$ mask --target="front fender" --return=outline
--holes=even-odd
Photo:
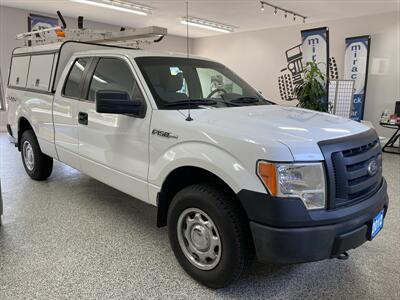
[[[236,193],[244,189],[266,193],[265,189],[256,175],[254,163],[254,169],[250,170],[237,158],[226,151],[213,145],[202,142],[192,141],[177,144],[171,147],[162,154],[157,157],[151,157],[151,161],[149,169],[149,183],[159,188],[171,172],[177,168],[189,166],[201,168],[212,173],[220,178]]]

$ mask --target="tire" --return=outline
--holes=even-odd
[[[178,192],[173,199],[168,212],[168,228],[170,243],[178,262],[191,277],[207,287],[215,289],[225,287],[240,277],[247,269],[251,263],[254,253],[254,245],[251,237],[248,220],[242,209],[236,201],[230,197],[220,187],[204,184],[189,186]],[[204,253],[211,254],[204,260]]]
[[[53,167],[53,159],[50,157],[42,153],[36,137],[33,130],[27,130],[23,132],[20,143],[21,147],[21,155],[23,164],[26,171],[29,176],[33,179],[38,181],[42,181],[47,179],[51,175]]]

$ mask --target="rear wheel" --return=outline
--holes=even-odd
[[[186,272],[196,280],[205,285],[212,288],[223,288],[241,276],[250,264],[253,254],[253,244],[250,233],[247,219],[240,206],[223,191],[215,186],[198,184],[186,187],[174,197],[168,212],[168,223],[170,243],[177,259]]]
[[[32,130],[27,130],[23,132],[21,139],[21,154],[24,167],[27,173],[32,179],[40,181],[47,179],[51,175],[53,167],[53,159],[41,152],[36,136]]]

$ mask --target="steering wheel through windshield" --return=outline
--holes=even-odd
[[[217,88],[219,89],[216,89],[210,93],[207,97],[207,99],[211,98],[212,96],[218,92],[223,92],[224,94],[228,94],[228,93],[225,89],[221,88]]]

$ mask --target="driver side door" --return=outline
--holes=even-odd
[[[130,61],[125,57],[94,57],[94,65],[85,80],[84,92],[85,96],[83,100],[79,102],[78,131],[80,164],[83,172],[107,184],[143,201],[148,201],[147,180],[149,159],[148,155],[151,109],[145,109],[149,106],[145,100],[142,88],[139,84],[134,70]],[[137,116],[117,114],[104,114],[96,112],[96,92],[100,90],[111,90],[127,92],[133,100],[142,102],[143,108],[143,114]]]

